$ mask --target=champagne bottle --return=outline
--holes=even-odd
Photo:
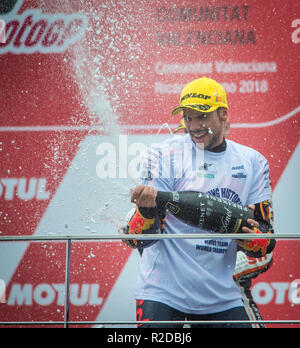
[[[187,224],[218,233],[243,233],[242,228],[243,226],[252,227],[247,223],[247,219],[254,219],[253,212],[248,208],[208,194],[193,191],[171,192],[164,192],[158,191],[156,201],[159,209],[166,209],[176,217]]]

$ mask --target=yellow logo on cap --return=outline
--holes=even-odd
[[[206,99],[204,100],[209,99],[211,98],[211,96],[202,94],[200,94],[194,93],[190,93],[185,95],[181,98],[180,102],[182,103],[185,99],[191,98]]]

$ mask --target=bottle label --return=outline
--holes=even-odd
[[[175,215],[179,215],[178,214],[180,211],[180,207],[179,207],[175,205],[170,202],[167,202],[166,207],[165,205],[166,209],[167,209],[172,213]]]
[[[243,219],[237,219],[234,229],[233,228],[233,233],[238,233],[239,230],[241,226],[242,220]]]
[[[199,219],[198,226],[199,228],[203,228],[204,226],[206,215],[207,217],[206,210],[206,205],[204,203],[200,202],[200,206]]]
[[[225,211],[225,215],[223,216],[222,216],[221,220],[220,233],[227,233],[229,232],[228,229],[230,225],[232,216],[232,211],[225,206],[224,207]]]
[[[179,202],[180,199],[179,194],[178,192],[173,192],[172,195],[174,203],[175,202]]]

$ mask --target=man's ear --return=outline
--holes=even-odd
[[[220,120],[225,122],[228,118],[228,110],[225,108],[219,108],[218,111]]]
[[[224,137],[227,137],[230,131],[230,123],[228,119],[227,120],[226,122],[225,120],[224,133]]]

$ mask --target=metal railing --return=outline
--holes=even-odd
[[[0,322],[0,326],[29,326],[33,325],[46,326],[51,326],[55,325],[67,328],[71,325],[81,326],[94,325],[137,325],[145,322],[139,321],[69,321],[70,303],[70,277],[71,255],[71,247],[72,241],[110,240],[151,240],[174,239],[250,239],[296,239],[300,239],[300,234],[294,234],[290,233],[282,234],[226,234],[208,233],[206,234],[159,234],[155,235],[151,234],[137,235],[100,234],[90,235],[29,235],[7,236],[0,236],[0,242],[27,242],[58,241],[66,241],[65,288],[64,313],[64,321],[22,321]],[[300,324],[300,320],[273,320],[227,321],[224,320],[220,321],[214,321],[214,323],[222,324],[229,323],[268,324]],[[152,324],[205,324],[212,323],[212,321],[151,321]]]

